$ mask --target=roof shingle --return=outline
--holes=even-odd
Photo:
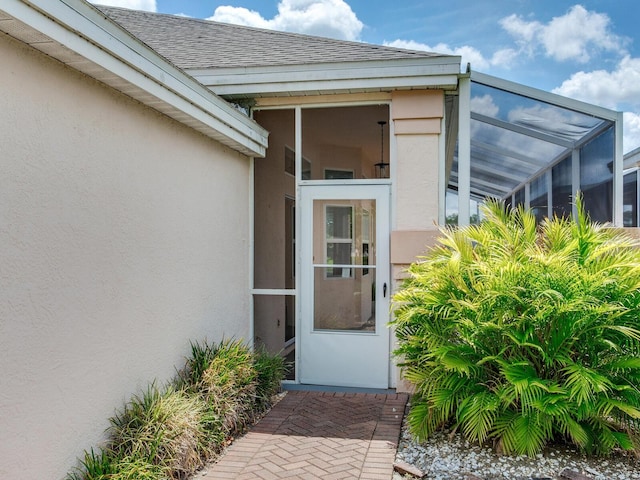
[[[324,63],[390,60],[447,56],[434,53],[402,49],[358,42],[349,41],[221,23],[186,17],[111,7],[97,6],[103,13],[180,68],[191,69],[301,65],[316,63]]]

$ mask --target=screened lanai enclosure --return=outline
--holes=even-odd
[[[460,112],[458,143],[454,153],[447,181],[447,216],[453,215],[462,224],[477,219],[477,204],[487,197],[502,199],[511,206],[521,205],[531,209],[539,220],[546,217],[571,215],[574,208],[573,200],[577,191],[582,192],[586,209],[593,220],[622,226],[622,124],[621,113],[598,107],[489,76],[472,72],[467,86],[461,85],[459,96]],[[469,94],[465,96],[464,88],[469,88]]]
[[[622,225],[623,177],[621,114],[488,76],[472,73],[458,77],[457,90],[450,86],[433,93],[424,88],[416,92],[376,93],[338,102],[320,102],[318,98],[270,99],[252,110],[253,118],[269,132],[269,146],[265,158],[253,161],[253,223],[252,294],[255,344],[282,354],[296,364],[288,379],[298,383],[386,388],[390,385],[389,353],[392,349],[387,326],[392,288],[401,278],[400,272],[411,260],[397,257],[403,240],[412,235],[424,240],[451,216],[460,226],[478,218],[476,207],[489,197],[532,209],[540,220],[554,215],[571,216],[576,192],[581,191],[592,220]],[[416,125],[428,130],[428,134],[416,135]]]

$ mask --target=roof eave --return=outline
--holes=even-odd
[[[419,57],[418,58],[369,61],[351,61],[336,63],[319,63],[300,65],[287,65],[198,69],[187,69],[190,75],[219,95],[226,97],[252,97],[329,94],[354,92],[387,91],[398,89],[425,88],[435,88],[449,90],[456,90],[460,71],[460,57],[452,56]]]
[[[154,109],[246,155],[261,157],[265,155],[268,133],[255,122],[236,110],[230,105],[113,22],[96,8],[81,0],[33,0],[26,2],[19,0],[5,0],[0,7],[0,30],[60,61],[65,64],[102,82]]]

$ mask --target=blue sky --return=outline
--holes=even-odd
[[[624,112],[625,153],[640,146],[640,23],[640,4],[635,0],[586,0],[581,2],[560,0],[451,0],[447,1],[413,0],[391,1],[367,0],[98,0],[99,3],[274,29],[415,49],[422,49],[448,54],[461,55],[463,65],[470,61],[471,69]]]

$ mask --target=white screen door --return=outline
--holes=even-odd
[[[388,319],[389,314],[389,185],[354,185],[301,186],[302,221],[301,226],[301,310],[299,344],[299,382],[307,384],[380,388],[388,388],[390,355]]]

